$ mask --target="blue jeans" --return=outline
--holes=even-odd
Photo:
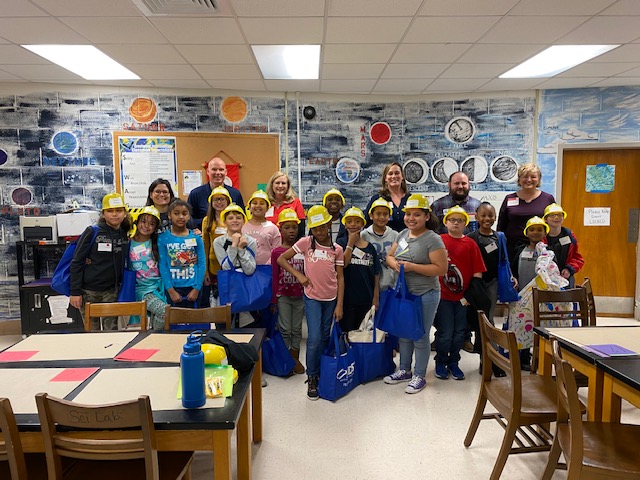
[[[412,356],[415,350],[415,364],[414,375],[425,377],[430,353],[429,334],[434,321],[435,314],[440,298],[440,290],[432,290],[421,295],[422,307],[422,313],[425,330],[425,335],[417,341],[401,338],[399,339],[400,369],[411,371]]]
[[[460,350],[464,343],[465,335],[467,324],[467,307],[463,305],[458,301],[441,300],[436,312],[435,321],[436,332],[435,337],[435,346],[436,350],[435,361],[446,365],[459,363],[460,358]]]
[[[306,354],[307,376],[319,376],[320,372],[320,362],[322,354],[328,343],[337,300],[327,301],[320,301],[312,299],[304,295],[305,314],[307,322],[308,332]]]

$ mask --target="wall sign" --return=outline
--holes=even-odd
[[[584,207],[584,226],[610,226],[611,207]]]

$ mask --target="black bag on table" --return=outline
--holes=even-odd
[[[248,343],[238,343],[226,337],[216,330],[209,330],[206,335],[202,337],[201,342],[203,344],[209,343],[219,345],[225,348],[227,355],[228,362],[240,373],[249,372],[258,360],[258,353],[255,347]]]

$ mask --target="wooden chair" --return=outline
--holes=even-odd
[[[494,480],[499,479],[509,454],[546,451],[551,448],[552,436],[546,425],[556,420],[557,412],[555,382],[550,378],[521,372],[520,361],[515,333],[508,331],[504,331],[493,326],[484,313],[478,312],[481,329],[483,366],[480,391],[475,411],[464,442],[465,447],[470,447],[482,419],[495,419],[506,431],[495,463],[490,478]],[[492,379],[492,371],[494,365],[505,371],[506,377]],[[492,413],[484,413],[487,401],[491,403],[498,412]],[[500,353],[499,348],[515,353],[507,358]]]
[[[9,400],[5,398],[0,398],[0,447],[0,479],[27,480],[38,480],[46,478],[47,472],[45,457],[43,454],[30,453],[25,455],[23,452],[22,445],[13,411]]]
[[[570,325],[576,323],[580,326],[589,326],[589,321],[587,303],[586,290],[582,287],[560,291],[542,290],[534,287],[532,291],[533,301],[534,327],[546,326],[544,322],[563,321]],[[536,373],[539,351],[539,339],[538,335],[534,335],[533,350],[531,364],[531,371]],[[548,304],[564,307],[571,303],[574,306],[569,310],[549,310]],[[580,373],[579,386],[588,386],[587,378]]]
[[[45,393],[36,394],[36,402],[41,423],[49,480],[66,479],[144,479],[148,480],[189,478],[193,452],[157,452],[156,437],[149,396],[141,396],[136,400],[105,405],[83,405],[52,397]],[[63,473],[62,458],[74,458],[73,464]]]
[[[196,309],[167,306],[165,309],[165,321],[164,330],[169,331],[171,325],[202,324],[224,324],[227,330],[231,329],[231,305],[229,304],[224,306],[201,308]]]
[[[89,302],[85,304],[84,325],[86,332],[91,332],[91,318],[99,317],[120,316],[125,316],[138,315],[140,318],[140,327],[141,331],[147,330],[147,313],[146,300],[136,302],[125,302],[103,303],[91,303]]]
[[[597,318],[595,302],[591,284],[589,277],[585,277],[584,281],[580,286],[585,289],[587,301],[587,306],[589,322],[590,326],[596,326],[596,318]]]
[[[577,389],[571,365],[567,361],[562,359],[558,343],[554,338],[552,342],[553,356],[557,378],[558,414],[555,438],[542,479],[550,479],[558,465],[559,455],[563,452],[567,467],[567,480],[588,479],[640,479],[640,458],[637,451],[637,445],[640,438],[640,425],[597,422],[582,422],[582,405],[577,394]]]

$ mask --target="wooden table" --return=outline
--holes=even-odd
[[[534,331],[540,336],[539,367],[538,373],[544,375],[552,375],[552,354],[550,338],[555,337],[559,343],[562,353],[562,357],[570,363],[575,370],[585,375],[588,379],[587,416],[589,421],[619,421],[620,397],[633,399],[633,388],[623,387],[619,385],[614,390],[623,394],[615,401],[613,385],[615,383],[611,377],[605,381],[606,373],[602,362],[605,358],[586,349],[585,345],[604,344],[617,344],[635,351],[640,351],[640,327],[559,327],[551,328],[535,327]],[[608,413],[604,412],[604,404]],[[605,382],[608,386],[605,392]]]
[[[602,420],[606,422],[620,422],[621,410],[621,399],[625,399],[635,406],[640,408],[640,357],[623,357],[611,358],[602,358],[597,360],[598,367],[604,372],[603,389],[603,399]]]
[[[215,480],[230,479],[232,470],[231,455],[231,434],[236,430],[237,460],[237,479],[251,479],[251,439],[258,441],[262,439],[261,382],[261,364],[259,361],[251,371],[241,374],[234,388],[232,397],[227,398],[223,408],[204,407],[199,409],[181,409],[177,397],[177,382],[166,389],[158,389],[156,379],[148,378],[154,385],[144,386],[145,374],[139,380],[140,391],[153,391],[151,398],[154,422],[157,432],[158,450],[166,451],[212,450],[213,454]],[[80,360],[26,361],[19,362],[0,363],[0,385],[4,384],[2,378],[14,377],[17,369],[27,373],[36,369],[42,372],[46,369],[56,370],[90,365],[100,370],[63,397],[69,400],[90,396],[102,372],[125,377],[138,369],[167,368],[171,371],[179,369],[175,364],[152,362],[121,362],[110,359]],[[33,413],[25,412],[17,413],[16,417],[25,452],[44,452],[39,420],[34,408]],[[233,333],[253,333],[251,343],[259,347],[264,337],[264,329],[242,329]],[[122,350],[128,349],[148,336],[151,332],[142,332]],[[136,397],[130,391],[122,392],[123,399]],[[166,409],[167,402],[177,402],[176,409]],[[40,391],[47,391],[46,374]],[[157,404],[165,404],[164,409],[154,408],[154,396]],[[90,333],[85,335],[102,335],[99,333]],[[31,390],[39,388],[31,384]],[[87,403],[102,403],[98,400]],[[179,374],[175,372],[172,378]]]

